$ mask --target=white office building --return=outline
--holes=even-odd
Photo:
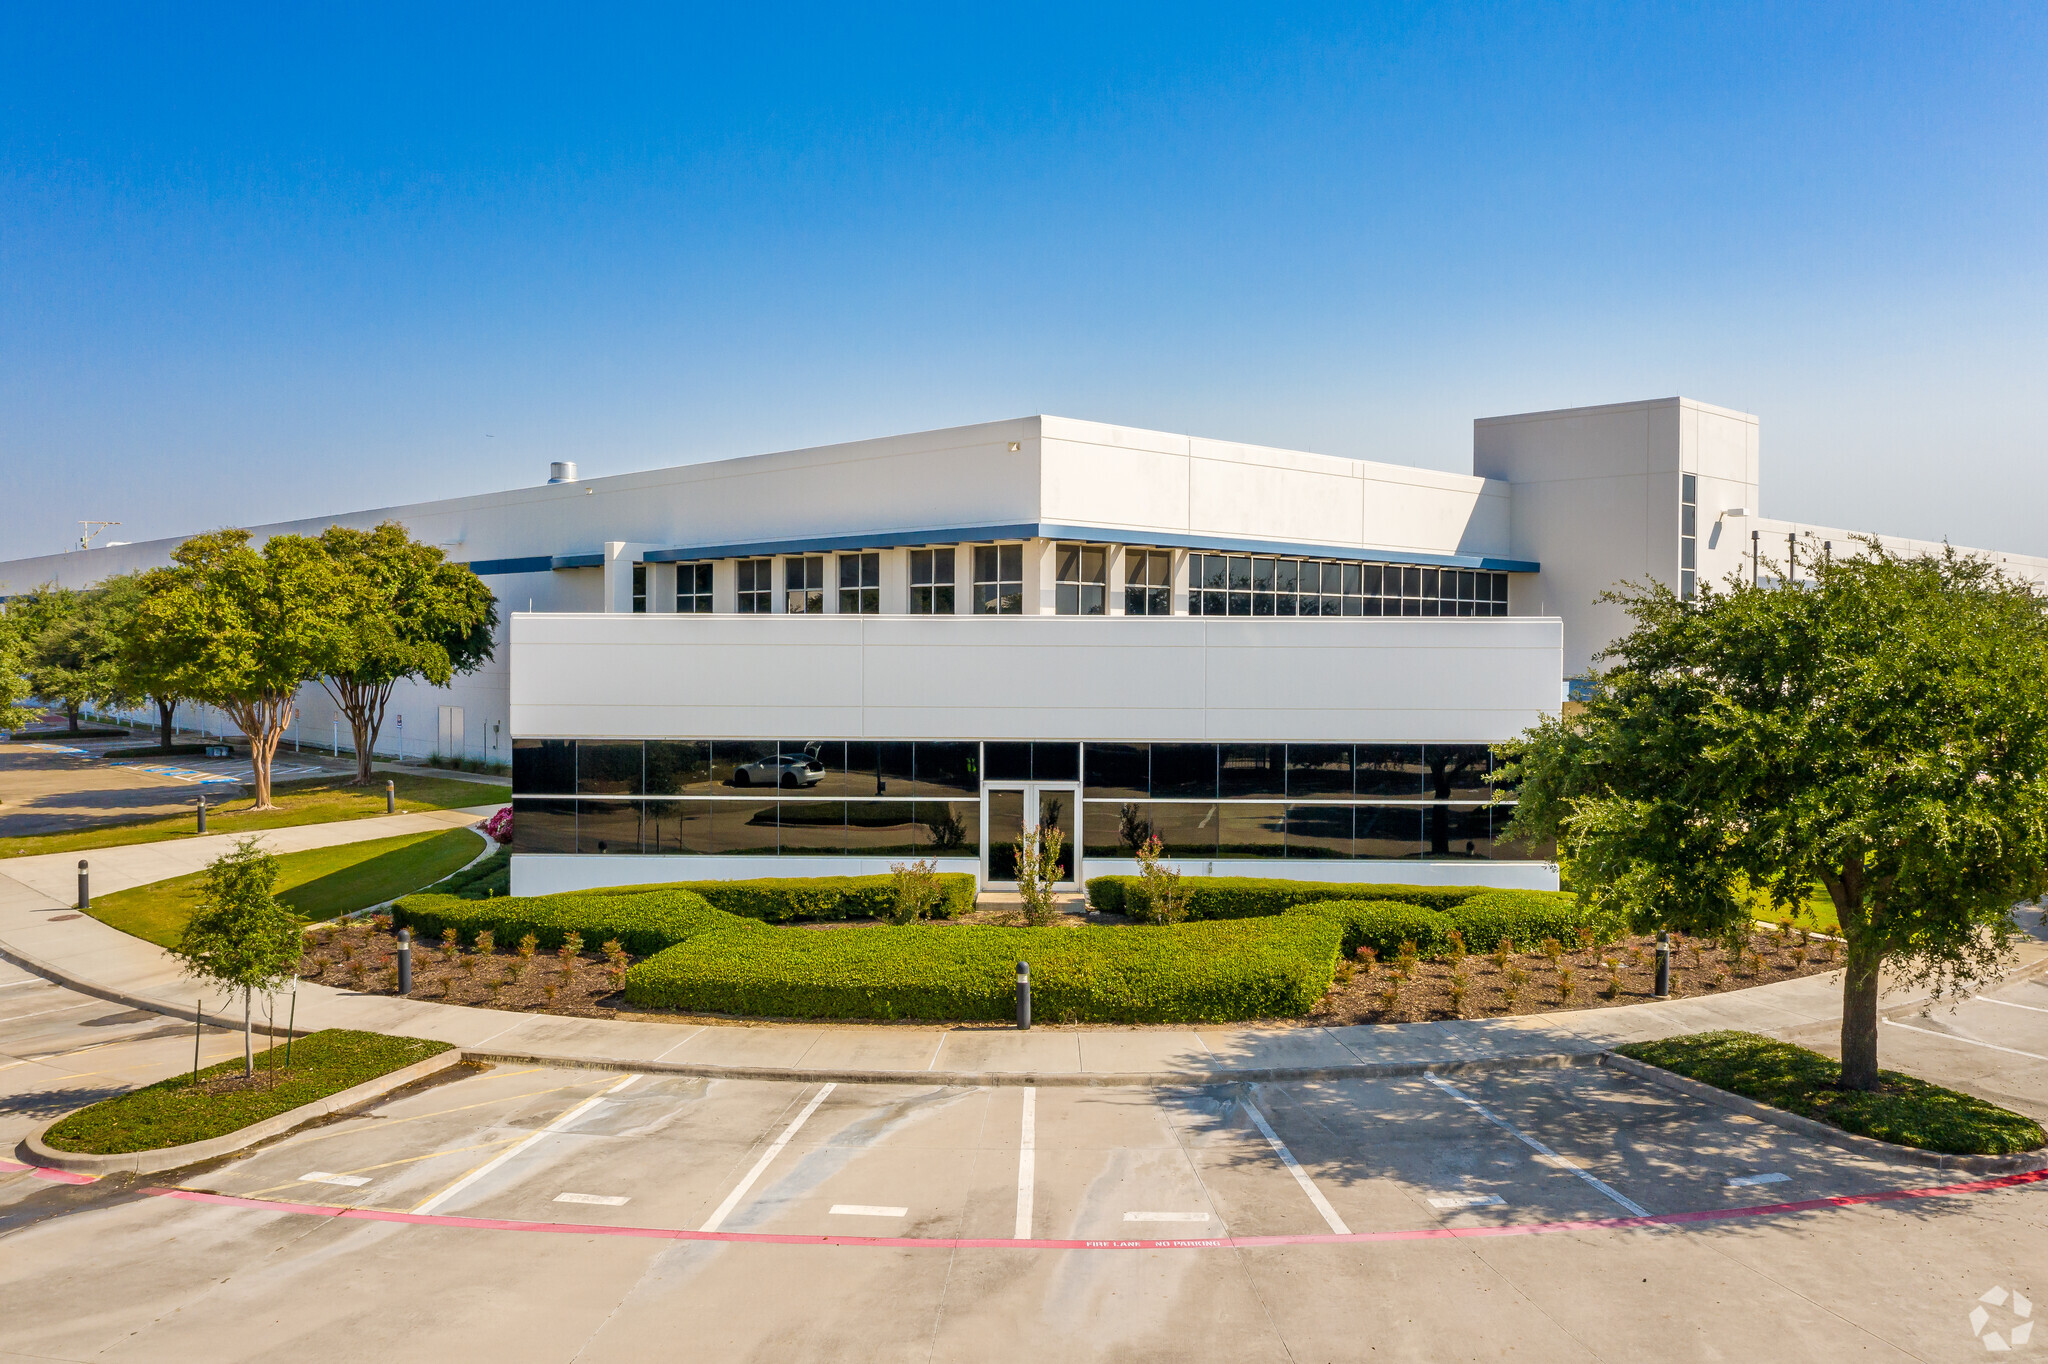
[[[918,856],[1000,887],[1013,876],[1012,841],[1029,824],[1062,829],[1069,879],[1133,868],[1132,846],[1154,833],[1189,873],[1555,887],[1549,849],[1512,845],[1487,784],[1488,748],[1550,712],[1619,627],[1619,611],[1593,599],[1615,582],[1779,575],[1822,553],[1852,551],[1848,533],[1761,518],[1756,418],[1677,398],[1476,421],[1472,476],[1043,416],[579,481],[564,465],[542,486],[254,528],[258,536],[395,520],[474,568],[498,595],[506,626],[494,663],[446,689],[400,688],[382,743],[413,758],[436,752],[510,763],[517,809],[514,884],[519,893],[676,879],[870,872]],[[0,595],[163,564],[177,540],[0,563]],[[305,689],[297,741],[321,748],[347,739],[321,690]],[[2048,583],[2048,560],[1996,554],[2012,569]]]

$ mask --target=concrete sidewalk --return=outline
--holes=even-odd
[[[297,1028],[345,1027],[446,1040],[476,1051],[574,1064],[648,1065],[767,1078],[966,1080],[1035,1077],[1043,1083],[1183,1083],[1195,1080],[1384,1073],[1389,1067],[1528,1062],[1590,1056],[1619,1043],[1721,1028],[1783,1035],[1839,1019],[1838,972],[1710,997],[1531,1016],[1379,1026],[1318,1027],[1287,1023],[1185,1027],[1045,1027],[1026,1032],[998,1024],[918,1025],[694,1023],[572,1018],[403,1000],[304,983],[298,987]],[[74,911],[76,857],[67,853],[0,863],[0,955],[63,984],[127,1004],[189,1019],[202,992],[163,950]],[[93,852],[96,894],[194,871],[234,841],[226,836]],[[496,810],[494,806],[279,829],[260,836],[280,853],[464,824]],[[2022,970],[2048,964],[2048,946],[2036,941],[2021,948]],[[239,1009],[216,996],[205,1003],[224,1022],[239,1026]],[[1924,996],[1903,991],[1885,998],[1887,1010],[1912,1006]]]

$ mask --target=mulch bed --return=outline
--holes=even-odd
[[[1490,955],[1468,955],[1460,965],[1445,961],[1414,963],[1405,980],[1398,979],[1396,963],[1380,962],[1369,971],[1354,966],[1346,980],[1344,973],[1305,1021],[1318,1024],[1394,1023],[1531,1014],[1639,1003],[1655,998],[1655,938],[1625,938],[1590,950],[1577,944],[1554,959],[1538,952],[1519,952],[1500,961]],[[1834,970],[1840,966],[1840,945],[1830,940],[1774,931],[1756,933],[1738,960],[1717,943],[1673,935],[1671,998],[1697,998]],[[1460,972],[1464,977],[1462,998],[1454,997]]]
[[[1348,963],[1312,1013],[1293,1022],[1311,1025],[1412,1022],[1529,1014],[1637,1003],[1654,998],[1654,937],[1637,937],[1589,949],[1576,944],[1553,960],[1539,952],[1520,952],[1501,961],[1487,955],[1467,956],[1462,963],[1418,961],[1397,981],[1398,963],[1380,962],[1369,971]],[[491,953],[417,940],[413,945],[413,999],[481,1007],[588,1017],[620,1017],[626,1010],[618,983],[631,955],[609,960],[598,943],[575,957],[542,950],[522,957],[516,944],[497,944]],[[1673,936],[1672,998],[1708,996],[1833,970],[1840,966],[1839,943],[1774,931],[1757,933],[1738,961],[1719,943]],[[300,977],[340,989],[387,996],[397,993],[396,938],[384,915],[309,932]],[[952,922],[961,926],[1022,924],[1020,911],[980,910]],[[1072,927],[1126,922],[1120,916],[1061,916]],[[870,926],[857,923],[792,925],[825,932]],[[1462,998],[1454,998],[1457,974],[1465,975]],[[684,1017],[634,1011],[633,1017]]]
[[[575,958],[544,950],[523,957],[515,944],[501,945],[487,955],[465,946],[449,953],[440,942],[415,941],[412,946],[413,976],[411,998],[434,1002],[577,1016],[618,1016],[620,973],[634,959],[621,955],[616,968],[596,943]],[[308,934],[300,969],[300,978],[361,993],[395,995],[397,990],[396,939],[385,916],[380,915]]]

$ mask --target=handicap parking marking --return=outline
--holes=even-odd
[[[1573,1174],[1634,1217],[1648,1217],[1647,1210],[1622,1194],[1587,1170],[1502,1118],[1458,1087],[1431,1072],[1425,1072],[1422,1079],[1534,1151],[1548,1164]]]
[[[565,1192],[557,1195],[553,1201],[559,1203],[581,1204],[614,1207],[623,1206],[629,1202],[629,1196],[594,1195],[569,1192]]]
[[[371,1182],[369,1177],[314,1171],[299,1176],[299,1182],[311,1182],[349,1187],[361,1187]]]
[[[844,1204],[833,1204],[829,1210],[830,1215],[887,1218],[903,1218],[908,1216],[908,1207]]]
[[[1731,1188],[1758,1186],[1777,1183],[1788,1182],[1790,1177],[1784,1173],[1770,1172],[1731,1178],[1726,1181],[1726,1187]]]

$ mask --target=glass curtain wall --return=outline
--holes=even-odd
[[[1508,574],[1488,571],[1239,555],[1190,554],[1189,614],[1211,616],[1507,616]]]
[[[1554,848],[1513,844],[1507,833],[1513,805],[1491,805],[1491,752],[1480,744],[1280,744],[861,741],[802,739],[613,741],[521,739],[514,741],[515,851],[533,853],[980,857],[983,782],[1082,782],[1081,841],[1085,858],[1126,858],[1155,835],[1171,857],[1189,860],[1554,860]],[[990,843],[1009,841],[991,822]]]

